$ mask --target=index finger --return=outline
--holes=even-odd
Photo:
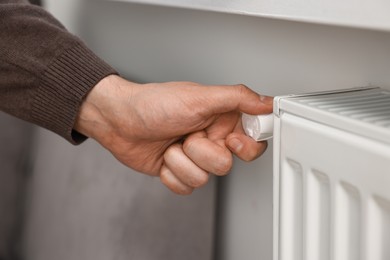
[[[224,113],[229,111],[238,110],[245,113],[254,115],[259,114],[267,114],[272,112],[273,108],[273,97],[268,96],[264,95],[260,95],[249,88],[242,84],[237,85],[229,86],[210,86],[206,88],[204,92],[205,98],[214,101],[207,108],[209,112],[216,114]]]

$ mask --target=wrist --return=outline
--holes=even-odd
[[[88,94],[82,103],[79,110],[74,127],[74,130],[86,136],[94,139],[100,142],[100,139],[104,138],[104,136],[109,136],[112,131],[112,128],[110,122],[107,118],[105,111],[105,107],[108,102],[108,99],[110,99],[111,91],[115,86],[115,82],[119,77],[115,75],[109,75],[97,83]]]

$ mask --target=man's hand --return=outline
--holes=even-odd
[[[193,190],[207,183],[210,173],[218,175],[226,175],[232,167],[232,152],[245,161],[250,161],[261,155],[266,150],[267,142],[256,142],[244,134],[241,124],[241,112],[252,114],[263,114],[272,112],[272,98],[259,95],[242,85],[230,86],[205,86],[189,82],[178,82],[143,84],[138,84],[127,81],[114,74],[105,78],[97,84],[87,96],[81,107],[74,129],[83,134],[93,138],[112,153],[120,162],[140,172],[159,177],[164,184],[174,192],[180,194],[190,194]]]

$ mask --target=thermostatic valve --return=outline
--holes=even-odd
[[[263,141],[269,139],[273,137],[274,116],[273,114],[261,115],[250,115],[242,113],[242,125],[244,130],[246,134],[247,135],[253,138],[254,140],[259,141]]]

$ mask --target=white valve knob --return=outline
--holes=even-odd
[[[274,124],[273,122],[274,116],[273,114],[261,115],[254,115],[242,114],[242,125],[244,130],[246,134],[254,139],[254,140],[259,141],[263,141],[269,139],[273,137],[273,132]]]

